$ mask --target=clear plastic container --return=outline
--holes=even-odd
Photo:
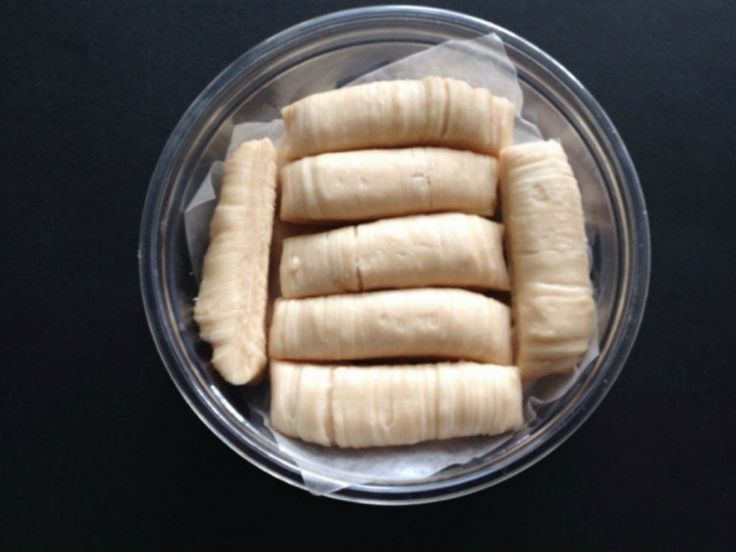
[[[246,402],[253,390],[226,385],[208,365],[208,348],[199,341],[192,317],[192,301],[197,289],[190,264],[184,229],[183,211],[214,160],[223,158],[233,120],[267,120],[278,115],[272,98],[264,90],[288,76],[290,82],[323,78],[336,56],[348,56],[358,65],[366,52],[381,52],[387,62],[449,39],[465,39],[494,32],[503,39],[510,59],[516,65],[523,92],[535,106],[537,123],[545,136],[558,136],[564,127],[563,145],[587,157],[587,166],[577,167],[573,155],[570,160],[580,180],[587,223],[593,223],[593,271],[599,319],[600,355],[563,397],[540,410],[534,422],[487,455],[462,466],[454,466],[426,479],[409,482],[380,481],[352,486],[329,495],[344,500],[382,504],[410,504],[448,499],[483,489],[511,477],[547,455],[575,431],[600,403],[620,372],[634,342],[644,310],[650,271],[649,231],[645,205],[635,169],[616,130],[595,100],[567,70],[539,49],[505,29],[459,13],[419,7],[389,6],[336,12],[298,25],[270,38],[243,55],[219,75],[191,105],[168,140],[153,175],[143,211],[139,255],[142,295],[151,330],[168,372],[187,402],[209,428],[242,457],[283,481],[305,489],[299,467],[278,449],[272,437],[250,416]],[[309,476],[329,480],[329,473],[316,470]]]

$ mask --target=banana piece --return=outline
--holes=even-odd
[[[504,220],[509,248],[512,283],[512,304],[515,323],[517,362],[524,378],[537,378],[551,373],[566,372],[572,369],[587,349],[594,322],[595,306],[592,296],[584,221],[580,191],[561,145],[553,140],[512,146],[501,151],[500,162]]]
[[[323,152],[378,147],[389,147],[413,145],[437,145],[494,154],[513,142],[514,107],[507,99],[494,96],[485,88],[473,88],[464,81],[438,77],[428,77],[421,80],[404,80],[373,82],[311,95],[283,108],[281,112],[285,125],[284,151],[286,158],[292,159]]]
[[[423,441],[475,435],[495,435],[520,427],[523,423],[521,380],[516,367],[466,362],[408,365],[362,366],[312,365],[271,361],[270,375],[272,388],[271,409],[271,422],[274,428],[283,434],[326,446],[357,447],[408,445]]]
[[[452,286],[508,290],[509,282],[503,254],[503,227],[499,224],[474,215],[447,213],[396,218],[314,234],[284,239],[280,270],[281,295],[290,298],[380,289],[432,286]]]
[[[270,332],[269,349],[272,358],[288,360],[316,360],[320,361],[407,357],[428,357],[457,358],[510,365],[512,356],[511,345],[510,310],[506,305],[477,293],[456,289],[441,289],[425,288],[396,291],[372,292],[301,299],[276,299]]]
[[[265,321],[267,298],[269,254],[274,216],[276,187],[276,151],[269,139],[245,142],[225,164],[221,194],[210,225],[210,243],[204,259],[203,277],[194,308],[194,318],[200,329],[200,336],[213,346],[212,363],[225,380],[233,384],[246,384],[258,379],[263,373],[267,360],[265,353]]]
[[[351,226],[325,232],[292,237],[283,240],[279,272],[280,287],[283,297],[292,298],[358,291],[362,289],[358,268],[357,249],[357,227]]]
[[[283,166],[280,171],[281,200],[280,215],[282,220],[296,222],[367,220],[390,216],[447,211],[454,211],[491,216],[495,210],[497,195],[497,160],[492,156],[442,148],[407,148],[397,149],[328,153],[302,159]]]
[[[299,438],[305,441],[328,446],[333,444],[334,438],[332,407],[332,394],[333,370],[322,366],[300,365],[284,362],[270,361],[270,383],[271,387],[270,420],[273,427],[283,434]]]
[[[514,316],[517,321],[515,334],[519,344],[519,360],[523,365],[524,378],[535,378],[551,373],[569,371],[587,350],[594,321],[594,310],[595,306],[588,289],[574,286],[565,286],[545,284],[530,284],[514,305]]]

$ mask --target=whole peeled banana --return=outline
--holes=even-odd
[[[280,269],[280,280],[282,295],[287,298],[302,297],[379,289],[436,286],[448,286],[507,290],[509,285],[503,253],[503,229],[502,225],[474,215],[449,213],[395,218],[319,233],[289,238],[284,241]]]
[[[516,361],[524,378],[534,378],[557,372],[567,372],[573,368],[587,349],[593,327],[595,311],[590,278],[585,229],[580,190],[561,145],[553,140],[516,145],[501,151],[500,164],[504,222],[508,239],[512,285],[512,303],[517,354]]]
[[[283,434],[326,446],[359,447],[407,445],[429,440],[476,435],[494,435],[518,428],[523,424],[521,379],[517,367],[465,362],[409,365],[354,366],[315,365],[272,361],[270,371],[272,391],[271,406],[271,422],[274,428]]]
[[[282,220],[296,222],[367,220],[400,215],[453,211],[490,216],[495,212],[497,193],[497,159],[491,156],[458,150],[416,147],[401,149],[369,150],[329,153],[304,158],[284,166],[280,171],[281,200],[280,215]]]
[[[247,384],[260,378],[267,363],[266,353],[265,322],[267,299],[269,253],[272,236],[276,191],[276,152],[269,139],[244,142],[225,163],[223,182],[218,202],[210,225],[210,241],[204,260],[203,277],[194,309],[194,318],[200,329],[200,336],[213,346],[212,364],[226,381],[235,384]]]
[[[508,306],[478,293],[457,289],[423,288],[394,291],[371,292],[300,299],[280,299],[276,300],[270,332],[269,347],[271,358],[289,360],[316,360],[320,361],[407,357],[421,358],[426,357],[453,358],[501,364],[512,364],[510,314]]]
[[[497,155],[499,151],[513,142],[514,107],[507,99],[493,96],[487,89],[472,87],[464,81],[438,77],[428,77],[421,80],[404,80],[373,82],[315,94],[304,98],[282,109],[281,113],[285,124],[284,153],[286,158],[293,159],[324,152],[381,147],[391,147],[413,145],[428,145],[443,146]]]

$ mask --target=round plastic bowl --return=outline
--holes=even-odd
[[[254,390],[227,386],[207,364],[208,349],[199,341],[190,310],[196,290],[185,237],[183,212],[213,161],[224,156],[222,136],[226,137],[233,119],[266,120],[278,115],[264,90],[284,79],[320,79],[334,63],[335,56],[348,56],[357,63],[378,48],[387,62],[449,39],[467,39],[494,32],[504,41],[508,56],[515,65],[526,100],[534,103],[537,123],[546,137],[560,137],[570,156],[581,185],[588,230],[592,235],[593,269],[599,324],[600,354],[563,397],[541,409],[533,423],[509,437],[500,448],[463,466],[453,466],[426,479],[408,482],[380,481],[347,487],[329,495],[339,499],[380,504],[408,504],[448,499],[489,487],[525,469],[555,449],[580,426],[602,400],[620,372],[634,342],[643,313],[648,288],[650,261],[648,224],[645,205],[635,169],[616,130],[595,100],[567,70],[539,49],[514,34],[485,21],[452,12],[426,8],[396,6],[351,10],[331,14],[297,25],[261,43],[230,65],[202,92],[182,118],[167,143],[153,175],[143,211],[139,253],[142,294],[151,331],[168,372],[187,402],[212,431],[241,456],[281,480],[306,489],[298,466],[276,446],[272,436],[250,415],[247,404]],[[308,475],[329,480],[329,474],[316,469]],[[576,167],[579,157],[588,161]]]

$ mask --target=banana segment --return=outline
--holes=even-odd
[[[509,283],[503,253],[503,226],[475,215],[450,213],[391,219],[319,233],[289,238],[284,241],[280,269],[281,294],[287,298],[302,297],[388,288],[399,288],[433,286],[452,286],[508,290]]]
[[[357,244],[356,227],[351,226],[326,232],[286,238],[282,243],[282,253],[279,271],[280,285],[282,296],[286,298],[306,297],[312,295],[325,295],[344,292],[360,291],[362,289],[357,262]]]
[[[282,220],[296,222],[367,220],[390,216],[447,211],[454,211],[491,216],[495,210],[497,194],[497,160],[492,156],[442,148],[408,148],[330,153],[305,158],[282,167],[280,171],[281,200],[280,215]]]
[[[334,432],[331,400],[332,396],[333,371],[325,366],[301,365],[271,360],[270,365],[270,383],[271,387],[270,418],[272,426],[280,432],[289,436],[298,437],[302,440],[328,446],[334,442]]]
[[[272,361],[270,371],[272,389],[271,422],[274,428],[283,434],[326,446],[361,447],[415,444],[422,441],[477,435],[495,435],[517,428],[523,424],[521,381],[516,367],[468,362],[361,367],[357,366],[314,365]]]
[[[245,142],[225,164],[223,182],[219,200],[210,225],[210,243],[204,259],[203,277],[194,309],[194,318],[200,329],[200,336],[214,347],[212,363],[225,380],[233,384],[246,384],[256,379],[262,374],[267,361],[265,353],[265,319],[267,300],[269,253],[274,215],[276,187],[276,152],[269,139]]]
[[[438,145],[494,154],[513,142],[514,107],[507,99],[495,97],[485,88],[473,88],[464,81],[437,77],[428,77],[421,80],[405,80],[374,82],[311,95],[283,108],[281,112],[285,125],[284,149],[286,157],[292,159],[329,151],[337,151],[375,147],[390,147],[412,145]]]
[[[562,147],[555,140],[512,146],[501,151],[500,164],[504,219],[508,240],[512,280],[512,300],[516,332],[517,362],[524,378],[536,378],[547,374],[570,371],[587,349],[593,325],[595,310],[589,273],[589,264],[580,191]]]
[[[419,357],[456,358],[511,365],[511,352],[510,309],[502,303],[479,294],[459,289],[425,289],[373,292],[301,299],[277,299],[275,306],[270,333],[269,348],[271,357],[286,360],[352,360],[378,358]]]

